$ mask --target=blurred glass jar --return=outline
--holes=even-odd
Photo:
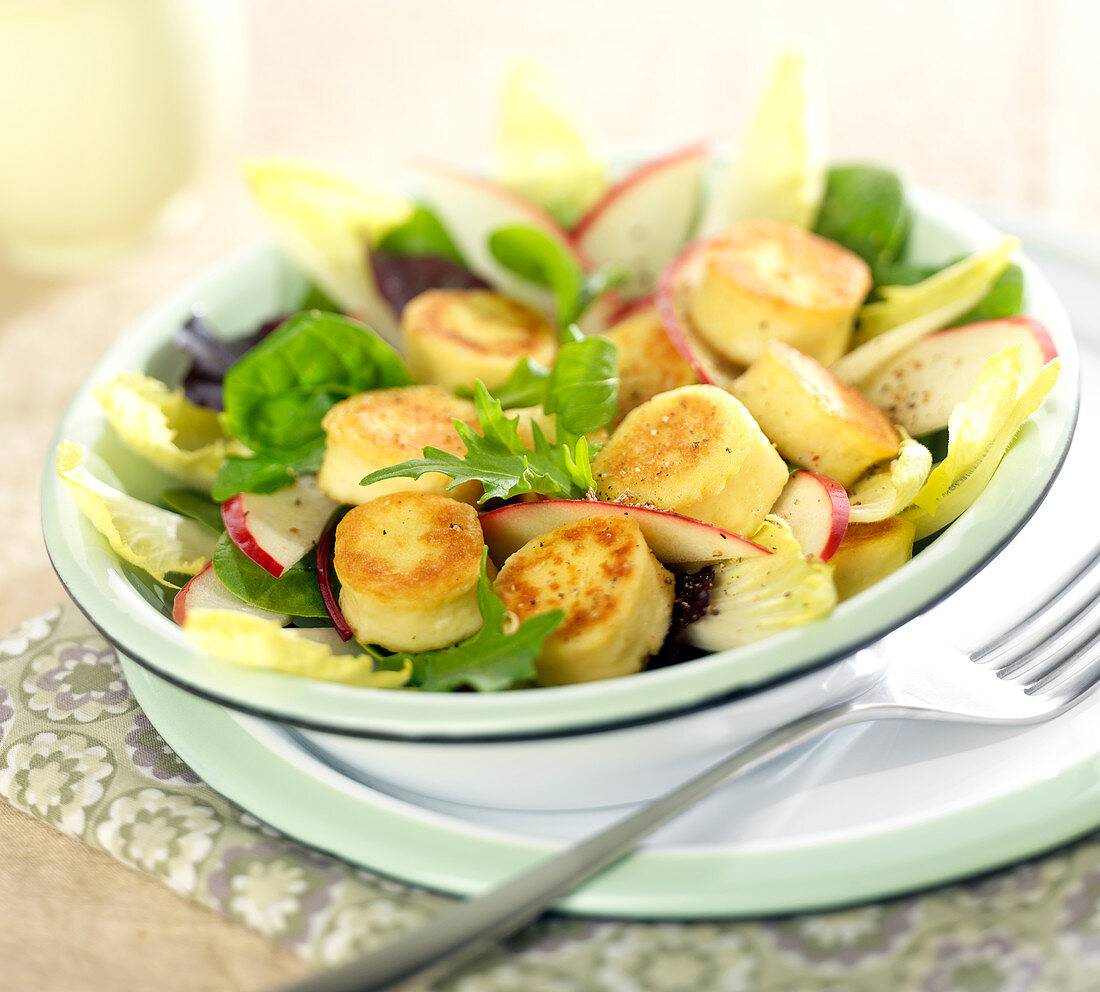
[[[185,193],[239,120],[244,74],[244,16],[238,0],[0,0],[0,258],[24,270],[57,274],[78,269],[126,250],[174,215],[186,211]]]

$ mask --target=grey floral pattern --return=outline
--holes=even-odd
[[[107,646],[61,641],[49,651],[33,658],[27,668],[22,685],[29,709],[44,713],[49,720],[59,722],[72,720],[87,724],[105,714],[117,714],[129,711],[135,704],[127,686],[114,651]]]
[[[70,606],[0,641],[0,797],[250,927],[320,964],[337,965],[429,920],[451,900],[304,849],[207,788],[171,750],[131,699],[114,654]],[[442,983],[439,992],[903,992],[1090,992],[1100,988],[1100,833],[1052,855],[980,879],[904,900],[764,922],[642,923],[549,916]]]
[[[41,616],[30,619],[22,623],[12,631],[0,639],[0,662],[23,655],[34,645],[46,639],[55,628],[61,616],[62,608],[58,606]]]
[[[61,734],[42,732],[15,742],[6,751],[4,763],[0,770],[0,793],[15,805],[52,824],[64,832],[78,837],[84,832],[88,812],[104,795],[106,783],[114,772],[114,765],[107,748],[84,735],[75,733]]]
[[[781,952],[795,959],[828,971],[860,965],[887,955],[914,932],[915,905],[911,900],[889,904],[865,906],[824,914],[790,918],[764,925]]]
[[[1086,873],[1074,886],[1064,904],[1061,923],[1062,937],[1072,950],[1100,963],[1100,867]]]
[[[4,739],[13,723],[15,712],[10,695],[7,690],[0,686],[0,744],[2,744]]]
[[[1041,957],[1017,946],[1003,934],[989,933],[945,937],[935,949],[932,967],[912,987],[928,992],[1028,992],[1051,987],[1039,983],[1044,970]]]
[[[608,992],[694,992],[704,989],[720,992],[748,992],[754,988],[753,978],[757,965],[743,938],[734,932],[704,923],[691,928],[670,924],[629,927],[615,940],[605,946],[598,968],[598,977]]]
[[[227,851],[210,879],[209,888],[221,909],[263,935],[279,939],[292,945],[301,944],[309,937],[321,914],[331,901],[333,888],[340,874],[337,864],[330,859],[294,845],[264,841],[250,846],[234,847]]]
[[[131,761],[137,771],[161,782],[179,782],[198,785],[200,779],[168,746],[144,714],[138,711],[131,730],[125,736],[124,743]]]
[[[213,848],[213,839],[222,827],[211,807],[186,795],[170,793],[154,788],[146,788],[119,797],[111,803],[107,817],[97,828],[97,838],[102,847],[120,860],[157,876],[178,892],[189,893],[195,891],[198,866]]]

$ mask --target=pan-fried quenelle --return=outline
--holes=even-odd
[[[456,643],[475,633],[482,624],[475,597],[484,543],[476,512],[468,504],[430,493],[404,492],[379,497],[351,509],[336,527],[333,565],[341,584],[340,608],[358,640],[394,651],[428,651]]]
[[[863,596],[971,506],[1059,375],[1057,354],[1043,327],[1023,314],[1028,297],[1011,239],[961,243],[937,259],[910,250],[911,210],[900,178],[880,166],[824,166],[799,109],[810,103],[799,59],[784,59],[741,150],[727,163],[696,144],[610,177],[599,159],[553,133],[524,132],[532,147],[507,145],[507,180],[430,166],[421,200],[310,165],[259,162],[249,171],[260,205],[315,286],[302,309],[229,346],[195,317],[179,333],[193,361],[180,389],[129,372],[96,393],[120,438],[194,488],[151,507],[95,478],[74,445],[59,450],[58,472],[119,557],[168,584],[184,585],[174,615],[211,653],[361,686],[493,690],[611,679],[751,643],[827,617],[839,601]]]

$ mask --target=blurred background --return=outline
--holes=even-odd
[[[773,52],[794,39],[815,48],[826,86],[832,159],[877,159],[900,169],[909,180],[967,200],[1017,205],[1100,231],[1100,113],[1095,41],[1100,34],[1100,8],[1086,0],[932,0],[901,2],[778,0],[767,4],[710,0],[640,0],[594,4],[585,0],[469,0],[461,4],[416,0],[240,0],[6,0],[0,7],[0,80],[0,191],[0,239],[13,203],[41,219],[20,191],[18,165],[74,191],[93,168],[81,150],[106,128],[120,128],[114,101],[142,101],[142,124],[121,138],[111,197],[158,197],[127,174],[127,164],[153,169],[164,187],[186,182],[187,193],[145,238],[61,278],[0,266],[0,419],[6,439],[0,474],[0,628],[50,606],[60,595],[37,536],[37,481],[54,424],[69,394],[107,344],[154,301],[224,255],[265,234],[240,182],[239,160],[252,155],[282,153],[314,158],[399,183],[417,154],[477,163],[491,147],[501,69],[520,54],[544,60],[572,86],[611,145],[672,147],[703,137],[736,138]],[[123,209],[91,186],[73,201],[50,201],[62,218],[96,204],[117,214]],[[63,84],[90,95],[83,104],[56,97]],[[114,89],[95,90],[99,74],[109,69]],[[35,37],[20,34],[32,17],[40,29]]]

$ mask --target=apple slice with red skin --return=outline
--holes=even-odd
[[[491,559],[500,566],[513,553],[531,540],[561,525],[595,516],[622,517],[633,520],[638,524],[649,547],[660,561],[668,565],[695,566],[711,564],[724,559],[763,556],[771,553],[766,549],[738,535],[706,523],[671,512],[633,505],[589,500],[544,500],[511,504],[480,514],[480,521]]]
[[[316,545],[337,504],[317,488],[315,476],[298,477],[292,485],[271,494],[241,493],[222,504],[222,518],[229,536],[243,553],[274,577],[278,578]]]
[[[793,535],[806,555],[828,562],[836,552],[846,532],[850,513],[850,503],[845,490],[837,481],[827,476],[799,469],[792,474],[771,511],[789,524]]]
[[[703,253],[714,239],[691,242],[666,268],[659,281],[654,300],[667,334],[678,352],[691,367],[702,384],[715,385],[728,390],[733,381],[743,370],[720,355],[695,332],[686,304],[687,296],[698,281]]]
[[[625,274],[626,282],[617,289],[620,296],[628,301],[652,292],[661,272],[688,240],[698,218],[705,172],[709,159],[706,145],[696,144],[639,166],[616,184],[594,205],[573,230],[573,238],[581,251],[595,267],[613,268]]]
[[[176,624],[183,626],[189,610],[198,609],[232,610],[262,619],[275,621],[284,626],[290,621],[289,615],[267,610],[242,601],[229,590],[216,575],[211,561],[176,593],[173,603],[172,618]]]
[[[485,178],[433,162],[424,162],[419,167],[425,178],[425,195],[472,269],[504,294],[545,312],[553,312],[553,299],[548,290],[521,278],[499,264],[489,251],[489,239],[493,232],[506,226],[521,225],[536,228],[555,240],[575,256],[582,268],[587,270],[590,266],[571,237],[550,214],[519,195]]]
[[[1020,345],[1024,381],[1058,355],[1053,342],[1044,325],[1031,317],[1019,316],[978,322],[944,329],[928,335],[906,349],[880,369],[860,387],[866,396],[912,436],[919,436],[945,428],[956,405],[966,400],[987,359],[1005,348]]]

